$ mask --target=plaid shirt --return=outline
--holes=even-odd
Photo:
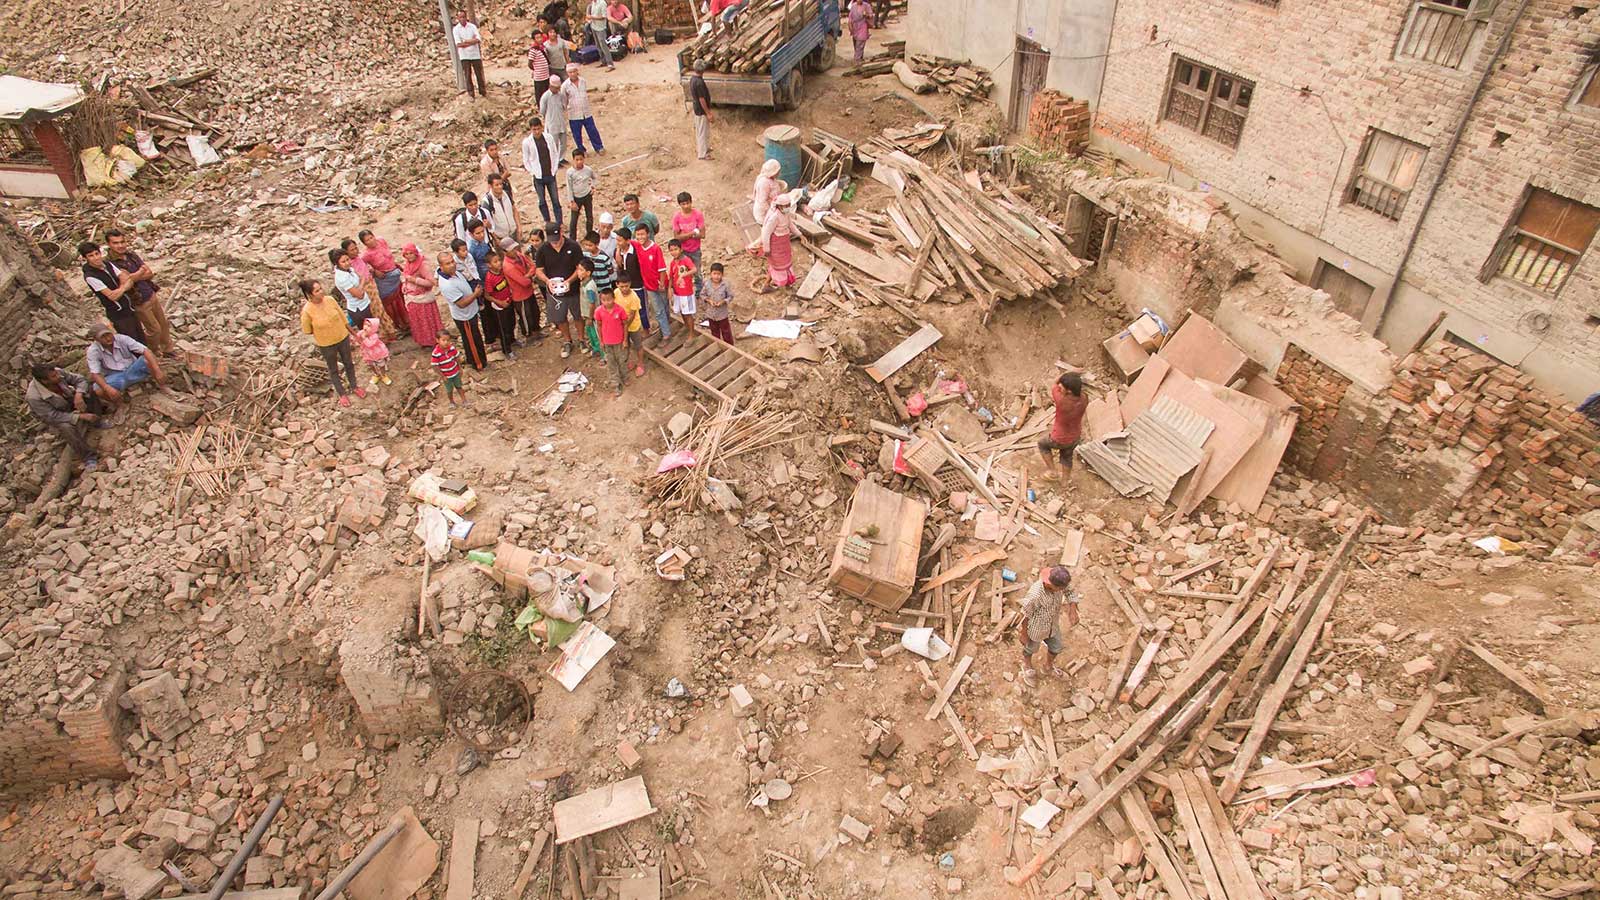
[[[1078,603],[1080,598],[1075,592],[1068,590],[1052,590],[1041,579],[1034,582],[1024,597],[1022,611],[1029,641],[1042,641],[1059,632],[1059,619],[1063,603]]]

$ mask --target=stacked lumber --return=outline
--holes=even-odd
[[[1232,601],[1211,634],[1197,646],[1185,665],[1124,732],[1075,779],[1086,800],[1052,836],[1045,848],[1008,878],[1018,887],[1034,878],[1073,838],[1119,803],[1170,895],[1195,897],[1159,834],[1145,821],[1143,796],[1135,785],[1171,753],[1171,764],[1165,768],[1164,783],[1173,796],[1177,822],[1188,834],[1187,846],[1208,887],[1205,896],[1242,900],[1264,897],[1239,837],[1222,805],[1234,800],[1294,682],[1300,678],[1345,583],[1344,567],[1371,516],[1363,513],[1345,535],[1312,585],[1296,595],[1306,566],[1298,562],[1277,596],[1257,598],[1278,554],[1271,550]],[[1249,710],[1248,733],[1225,763],[1209,767],[1224,771],[1220,786],[1214,787],[1207,767],[1192,767],[1197,753],[1225,753],[1206,747],[1207,734],[1221,722],[1231,705]],[[1192,731],[1187,751],[1175,752]]]
[[[988,98],[993,88],[993,79],[989,72],[964,60],[959,61],[930,55],[914,54],[907,59],[914,73],[928,77],[940,90],[968,100]]]
[[[903,59],[905,55],[905,41],[889,42],[877,53],[845,70],[843,75],[853,77],[869,77],[891,73],[895,63]]]
[[[999,301],[1029,297],[1048,292],[1087,268],[1087,264],[1073,256],[1063,242],[1058,229],[1030,205],[1002,186],[953,180],[901,151],[878,155],[874,175],[897,188],[899,195],[881,214],[830,215],[823,219],[824,234],[803,232],[815,254],[826,261],[859,292],[894,292],[923,301],[946,289],[979,298],[988,314]]]
[[[1088,146],[1090,127],[1090,113],[1086,101],[1077,100],[1055,89],[1046,89],[1036,94],[1031,104],[1028,121],[1028,133],[1042,150],[1063,152],[1075,155],[1082,153]]]
[[[737,19],[733,29],[714,29],[690,42],[678,55],[683,70],[690,71],[696,62],[705,61],[708,71],[737,74],[746,74],[770,71],[770,56],[787,38],[818,15],[817,0],[759,0]]]

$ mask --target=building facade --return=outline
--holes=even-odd
[[[1095,139],[1147,171],[1224,196],[1247,234],[1270,243],[1304,282],[1328,291],[1341,309],[1402,352],[1443,313],[1443,329],[1574,399],[1600,389],[1600,263],[1593,245],[1600,216],[1600,11],[1595,4],[1531,0],[1372,0],[1332,6],[1295,0],[1200,0],[1184,4],[1116,0],[1099,81],[1078,86],[1095,110]],[[982,64],[982,46],[1013,47],[1014,35],[970,43],[963,54]],[[1022,10],[1018,36],[1064,13],[1043,11],[1035,24]],[[938,12],[945,0],[927,0],[922,18],[954,21]],[[910,50],[922,53],[920,29],[912,27]]]

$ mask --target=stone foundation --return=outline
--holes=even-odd
[[[443,709],[439,696],[425,673],[425,659],[408,655],[396,644],[390,631],[358,626],[339,647],[340,677],[355,702],[365,730],[378,740],[402,739],[421,734],[440,733],[444,727]]]

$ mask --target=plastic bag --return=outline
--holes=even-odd
[[[441,509],[431,505],[424,504],[419,507],[418,520],[413,533],[422,541],[425,551],[434,562],[440,562],[444,560],[450,548],[449,523]]]

